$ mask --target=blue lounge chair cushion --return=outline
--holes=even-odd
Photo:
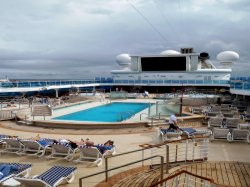
[[[177,131],[176,130],[162,129],[161,128],[161,132],[164,134],[171,133],[176,133]]]
[[[50,145],[54,143],[55,142],[51,139],[41,138],[42,139],[38,140],[38,143],[45,147]]]
[[[0,179],[2,179],[8,176],[11,172],[16,171],[18,171],[18,167],[16,165],[6,164],[1,164],[0,167]]]
[[[5,170],[4,172],[0,171],[2,172],[4,176],[1,178],[0,177],[0,181],[3,177],[4,178],[13,174],[15,175],[20,173],[31,167],[31,164],[27,164],[13,163],[0,163],[0,169],[1,167],[4,171]],[[8,172],[5,172],[7,171],[8,169]]]
[[[67,177],[68,176],[77,169],[75,168],[77,167],[65,167],[59,166],[55,166],[51,168],[42,174],[37,177],[37,179],[41,179],[42,180],[48,184],[52,186],[60,179],[63,177]]]
[[[105,151],[110,150],[114,147],[112,146],[107,146],[103,144],[97,144],[95,147],[103,154]]]
[[[182,130],[190,135],[196,132],[196,130],[192,128],[181,128],[181,130]]]

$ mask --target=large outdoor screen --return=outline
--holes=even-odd
[[[141,65],[142,71],[186,71],[186,57],[141,57]]]

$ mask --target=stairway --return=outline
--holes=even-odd
[[[37,106],[33,106],[32,110],[32,114],[30,115],[35,116],[51,116],[52,114],[52,109],[47,105],[35,105]]]

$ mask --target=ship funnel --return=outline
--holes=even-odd
[[[206,52],[202,52],[201,54],[200,52],[199,58],[202,60],[208,60],[210,57],[208,53]]]
[[[193,51],[193,48],[181,48],[181,52],[182,54],[186,54],[193,53],[194,49]]]

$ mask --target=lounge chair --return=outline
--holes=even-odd
[[[191,107],[191,112],[194,114],[202,114],[203,108],[199,107]]]
[[[219,117],[211,117],[208,121],[208,128],[218,127],[222,127],[223,126],[222,121],[223,123],[223,118]]]
[[[14,179],[20,182],[21,184],[21,185],[29,187],[55,187],[65,182],[70,183],[74,180],[75,176],[76,167],[67,167],[57,166],[53,166],[53,167],[41,174],[32,178],[25,178],[15,177]]]
[[[209,112],[205,114],[206,119],[210,119],[211,117],[215,117],[219,115],[221,113],[215,112]]]
[[[181,136],[183,132],[181,131],[172,130],[164,129],[159,129],[159,133],[162,138],[163,142],[167,141],[180,140],[181,138]]]
[[[0,165],[3,164],[13,165],[14,166],[18,168],[18,170],[14,170],[12,171],[6,176],[0,180],[0,186],[5,184],[4,183],[4,182],[9,179],[15,176],[23,176],[25,177],[29,176],[32,164],[31,166],[31,164],[27,164],[13,163],[0,163]]]
[[[230,112],[225,112],[227,113],[222,113],[225,119],[226,118],[233,118],[234,116],[234,114]]]
[[[238,128],[239,120],[239,118],[226,118],[226,127],[229,128]]]
[[[60,143],[53,143],[51,146],[51,154],[47,157],[50,158],[62,158],[62,157],[67,160],[73,160],[75,154],[78,150],[78,148],[74,149],[68,144]]]
[[[6,143],[4,144],[6,144],[4,149],[0,152],[3,153],[5,152],[10,153],[14,153],[18,154],[23,148],[24,146],[20,141],[19,139],[15,138],[3,138],[2,141]]]
[[[250,113],[245,113],[247,114],[243,114],[243,120],[246,122],[250,122]]]
[[[212,133],[212,135],[210,139],[211,141],[217,139],[226,139],[227,141],[231,141],[232,139],[231,132],[230,134],[230,129],[217,128],[213,128]]]
[[[239,124],[238,127],[238,129],[246,129],[250,130],[250,124]]]
[[[5,142],[2,140],[6,138],[10,138],[10,136],[8,135],[0,134],[0,145],[5,145]]]
[[[202,136],[207,135],[211,135],[211,131],[209,130],[203,130],[191,128],[181,128],[181,129],[183,132],[183,134],[189,136],[187,137]]]
[[[221,110],[230,110],[230,106],[232,105],[228,104],[221,104]]]
[[[250,143],[250,135],[249,130],[233,129],[232,132],[232,141],[243,140],[244,140],[249,143]]]
[[[44,156],[44,155],[46,151],[46,150],[50,149],[50,144],[51,146],[52,142],[50,139],[42,139],[38,141],[34,140],[20,140],[20,141],[24,146],[24,147],[19,154],[23,154],[39,156],[39,157]]]
[[[108,150],[104,153],[102,154],[98,148],[93,146],[87,146],[83,145],[85,146],[81,146],[78,148],[80,152],[80,157],[76,160],[73,161],[76,162],[90,163],[96,166],[100,166],[102,163],[103,159],[105,156],[115,154],[115,146],[110,150]]]

